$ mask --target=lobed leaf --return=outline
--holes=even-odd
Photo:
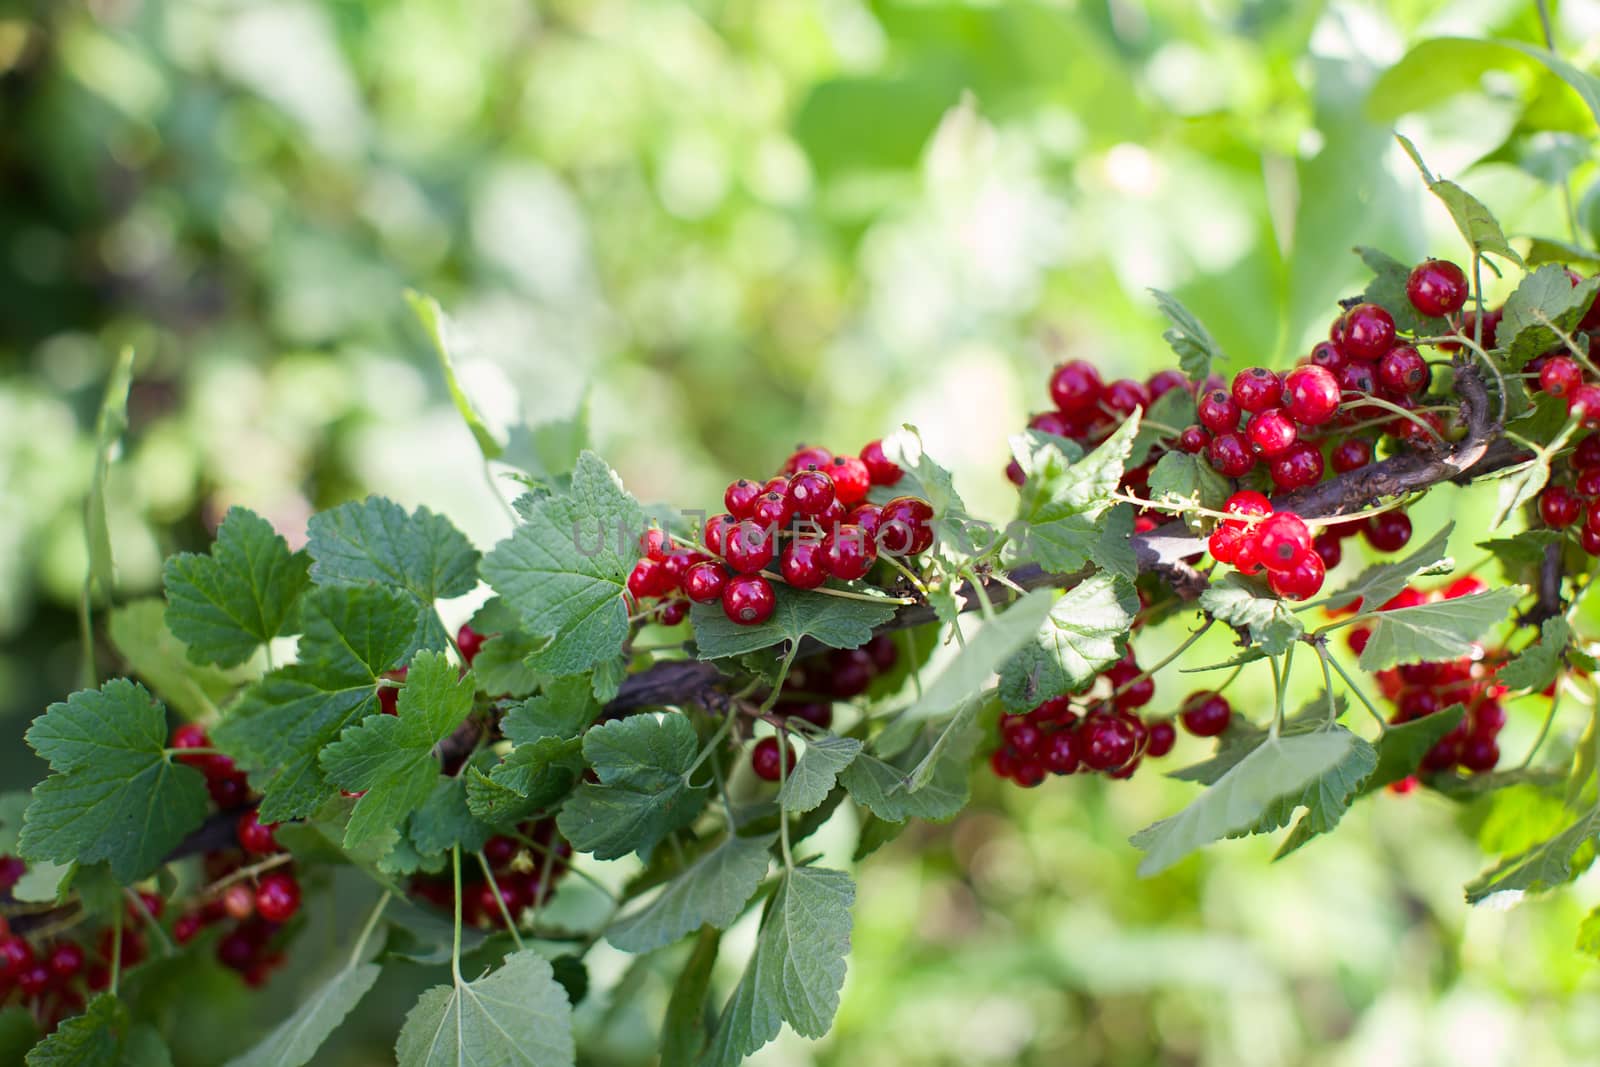
[[[1474,643],[1495,626],[1509,619],[1517,602],[1527,591],[1521,586],[1510,586],[1441,602],[1380,612],[1375,617],[1370,638],[1358,661],[1361,669],[1373,672],[1401,664],[1453,659],[1469,654]]]
[[[1062,594],[1033,634],[1032,642],[1023,646],[1002,666],[999,695],[1008,711],[1022,714],[1045,700],[1083,688],[1120,657],[1119,643],[1126,639],[1139,605],[1134,585],[1122,577],[1101,572],[1086,579]]]
[[[399,1067],[571,1067],[575,1062],[571,1008],[565,991],[555,979],[551,964],[535,950],[518,950],[507,957],[504,965],[480,980],[430,988],[407,1015],[395,1046]]]

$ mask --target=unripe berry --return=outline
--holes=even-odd
[[[1293,369],[1284,379],[1283,404],[1289,415],[1302,424],[1308,426],[1320,425],[1332,418],[1337,409],[1340,397],[1339,382],[1334,372],[1325,366],[1314,365]]]
[[[1418,264],[1407,277],[1406,290],[1408,299],[1416,310],[1425,316],[1438,318],[1453,313],[1463,307],[1471,291],[1462,268],[1448,260],[1430,259]]]
[[[1233,379],[1231,395],[1238,407],[1244,411],[1254,413],[1261,412],[1278,405],[1283,391],[1283,383],[1273,371],[1259,367],[1252,367],[1239,372]]]
[[[1377,304],[1363,303],[1350,308],[1345,314],[1343,320],[1344,340],[1339,346],[1351,359],[1370,363],[1375,362],[1393,347],[1395,340],[1395,323],[1389,313]]]
[[[727,582],[722,594],[722,603],[725,614],[732,621],[741,625],[757,625],[767,620],[775,608],[775,594],[770,584],[758,574],[739,574]]]

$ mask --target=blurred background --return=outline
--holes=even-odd
[[[1511,0],[1026,2],[987,4],[905,0],[450,2],[446,0],[21,0],[0,13],[0,726],[0,780],[24,788],[43,772],[16,738],[45,704],[73,688],[94,409],[116,350],[137,349],[130,428],[108,489],[120,600],[158,592],[163,555],[200,546],[231,503],[256,508],[296,542],[311,511],[371,492],[444,511],[486,548],[506,526],[402,293],[409,285],[437,296],[457,321],[463,383],[496,425],[586,415],[595,444],[641,499],[710,506],[729,477],[769,471],[800,440],[848,450],[909,420],[980,516],[1007,518],[1006,438],[1047,402],[1047,370],[1067,355],[1097,360],[1112,378],[1170,364],[1148,286],[1174,290],[1241,366],[1288,366],[1363,279],[1352,245],[1375,244],[1403,259],[1463,255],[1460,240],[1390,136],[1407,132],[1436,171],[1466,183],[1513,232],[1594,244],[1600,224],[1591,114],[1566,86],[1513,55],[1418,43],[1442,35],[1542,40],[1535,4]],[[1600,984],[1573,937],[1600,890],[1592,881],[1513,910],[1468,910],[1459,889],[1493,851],[1534,839],[1560,817],[1517,789],[1466,808],[1429,794],[1383,795],[1355,810],[1338,833],[1273,866],[1271,840],[1225,843],[1151,881],[1136,880],[1129,833],[1186,803],[1192,789],[1147,772],[1131,783],[1065,780],[1028,793],[976,776],[976,805],[953,826],[916,828],[862,864],[851,971],[836,1031],[815,1045],[786,1036],[756,1058],[762,1064],[1583,1064],[1600,1048]],[[625,961],[596,950],[579,1045],[593,1064],[648,1064],[675,957],[608,994]],[[311,938],[263,998],[211,982],[215,1012],[179,1057],[202,1064],[283,1013],[323,963]],[[435,973],[396,967],[318,1064],[384,1063],[400,1016]],[[1419,532],[1457,518],[1456,558],[1475,563],[1492,491],[1438,493],[1413,514]],[[1552,4],[1556,47],[1579,67],[1600,60],[1600,4]],[[1521,760],[1545,706],[1513,706],[1505,761]],[[1575,706],[1542,753],[1557,760],[1588,715]],[[1151,710],[1177,704],[1190,680],[1167,672]],[[1147,663],[1183,637],[1171,626],[1140,642]],[[737,966],[754,930],[738,928],[724,964]],[[848,825],[820,843],[848,857]]]

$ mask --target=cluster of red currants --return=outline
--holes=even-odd
[[[1183,373],[1171,369],[1158,372],[1143,382],[1133,379],[1120,379],[1104,383],[1095,365],[1080,359],[1061,364],[1053,372],[1048,386],[1056,409],[1031,415],[1028,428],[1067,439],[1087,450],[1100,443],[1137,410],[1146,409],[1156,400],[1173,389],[1193,390]],[[1124,488],[1136,488],[1147,480],[1148,471],[1163,449],[1156,448],[1143,466],[1124,474]],[[1005,469],[1006,478],[1018,487],[1024,483],[1024,473],[1019,463],[1013,459]]]
[[[849,650],[832,650],[825,657],[791,668],[773,708],[773,714],[785,721],[800,720],[823,731],[830,728],[833,721],[833,701],[853,699],[865,692],[877,676],[893,668],[900,652],[888,634],[877,634],[864,646]],[[774,735],[757,740],[751,751],[752,768],[757,777],[767,781],[778,781],[785,774],[784,767],[793,768],[795,756],[792,746],[784,739],[784,764],[780,766],[779,739]]]
[[[1507,718],[1501,700],[1507,690],[1495,679],[1500,659],[1479,649],[1458,659],[1404,665],[1377,672],[1375,677],[1383,696],[1397,707],[1390,722],[1400,724],[1420,719],[1459,702],[1468,710],[1462,721],[1431,748],[1420,765],[1423,772],[1438,773],[1457,767],[1474,774],[1492,770],[1500,760],[1497,737]],[[1455,599],[1487,590],[1484,581],[1469,574],[1431,592],[1408,586],[1377,610],[1388,611]],[[1354,626],[1346,639],[1353,652],[1361,653],[1371,636],[1370,626]],[[1396,784],[1396,791],[1407,792],[1416,783],[1410,779]],[[1361,610],[1359,600],[1340,613],[1351,613]]]
[[[1231,517],[1220,522],[1208,540],[1208,550],[1218,562],[1233,565],[1241,574],[1253,575],[1265,569],[1269,586],[1278,596],[1297,601],[1307,599],[1321,590],[1328,562],[1323,552],[1338,553],[1337,540],[1327,549],[1312,534],[1305,521],[1292,511],[1276,511],[1271,501],[1261,493],[1243,489],[1228,498],[1223,511]]]
[[[255,808],[241,814],[235,826],[236,847],[223,847],[207,853],[202,861],[207,885],[173,923],[173,940],[184,945],[198,937],[208,926],[231,921],[234,925],[218,939],[215,952],[220,964],[239,973],[248,986],[259,987],[286,961],[279,934],[283,926],[298,913],[302,889],[289,865],[289,856],[274,837],[277,824],[260,823]]]
[[[1074,697],[1058,696],[1044,701],[1025,714],[1004,716],[999,723],[999,745],[990,755],[990,767],[997,776],[1029,788],[1039,785],[1048,774],[1103,773],[1115,779],[1129,779],[1145,757],[1161,758],[1171,751],[1177,736],[1171,719],[1145,720],[1136,711],[1152,701],[1155,691],[1154,679],[1140,669],[1130,648],[1121,658]],[[1094,690],[1102,679],[1104,692],[1094,696]]]
[[[1578,542],[1589,555],[1600,555],[1600,434],[1591,434],[1581,440],[1568,456],[1564,465],[1552,471],[1551,482],[1539,495],[1537,505],[1540,517],[1546,526],[1556,529],[1565,529],[1578,524]]]
[[[798,589],[815,589],[830,578],[845,582],[863,579],[880,555],[911,556],[926,551],[933,542],[932,505],[917,496],[897,496],[880,505],[866,501],[873,486],[893,487],[902,478],[902,470],[885,455],[879,441],[867,444],[858,456],[834,454],[821,447],[802,447],[790,456],[779,474],[762,482],[740,479],[728,485],[724,495],[725,512],[707,520],[700,546],[678,544],[661,529],[650,529],[641,540],[643,555],[627,578],[628,595],[635,603],[654,602],[649,614],[666,626],[683,621],[690,602],[720,603],[728,619],[743,625],[757,625],[769,618],[777,605],[769,567],[775,560],[783,582]]]
[[[508,918],[515,924],[525,910],[541,906],[568,870],[572,851],[567,841],[558,834],[554,819],[537,819],[520,824],[515,836],[497,835],[488,839],[481,851],[493,878],[479,876],[464,869],[461,901],[463,922],[471,926],[504,928]],[[441,875],[416,875],[409,886],[414,896],[450,914],[454,909],[454,877],[449,872]]]

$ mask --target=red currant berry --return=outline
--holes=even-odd
[[[777,531],[787,527],[795,515],[793,502],[785,493],[774,491],[764,493],[758,497],[750,519],[744,521],[756,525],[769,531]]]
[[[1282,409],[1271,408],[1254,415],[1246,429],[1255,450],[1269,459],[1285,452],[1297,442],[1297,430],[1294,421]]]
[[[517,843],[513,838],[502,835],[496,835],[489,838],[485,843],[483,849],[485,859],[493,869],[499,870],[509,865],[515,857],[519,847]]]
[[[1077,734],[1071,730],[1060,730],[1045,737],[1043,742],[1041,756],[1046,769],[1055,775],[1070,775],[1078,770],[1080,763],[1080,753]]]
[[[888,458],[883,450],[881,440],[874,440],[865,445],[858,456],[866,466],[873,485],[892,486],[898,482],[903,473],[900,467]]]
[[[264,824],[259,821],[257,810],[251,809],[241,816],[236,827],[236,835],[240,845],[246,852],[264,855],[280,851],[274,835],[278,823]]]
[[[85,961],[85,954],[81,946],[73,942],[64,942],[55,946],[49,957],[48,964],[50,970],[56,978],[65,980],[76,976],[83,968]]]
[[[274,871],[262,876],[255,895],[256,912],[263,918],[271,922],[282,923],[287,921],[297,912],[300,902],[300,887],[293,875],[283,871]]]
[[[1352,359],[1370,363],[1375,362],[1394,346],[1396,332],[1394,320],[1386,310],[1376,304],[1364,303],[1350,308],[1344,315],[1344,339],[1340,347]]]
[[[1146,385],[1149,395],[1152,401],[1175,389],[1189,390],[1189,382],[1186,376],[1180,371],[1172,369],[1167,369],[1158,372],[1149,378]]]
[[[861,504],[850,510],[844,518],[843,524],[858,526],[866,536],[876,544],[877,534],[882,521],[882,510],[879,506],[871,504]]]
[[[1231,393],[1233,400],[1244,412],[1257,413],[1278,405],[1283,392],[1283,383],[1275,373],[1265,368],[1251,367],[1237,373],[1233,379]]]
[[[757,625],[767,620],[775,609],[775,593],[767,580],[756,574],[739,574],[727,582],[722,594],[722,603],[725,614],[732,621],[741,625]]]
[[[1335,446],[1330,454],[1331,466],[1336,473],[1347,473],[1367,465],[1372,460],[1372,448],[1370,442],[1364,438],[1354,437],[1345,439]]]
[[[798,472],[791,477],[787,493],[788,502],[792,516],[815,517],[820,515],[835,501],[836,491],[830,476],[817,469],[806,469]]]
[[[1186,427],[1177,438],[1177,446],[1179,450],[1189,454],[1198,454],[1206,450],[1212,438],[1211,433],[1203,427],[1197,424]]]
[[[1585,526],[1579,533],[1579,543],[1584,552],[1592,556],[1600,556],[1600,529],[1595,529]]]
[[[775,534],[772,527],[760,524],[754,520],[743,520],[736,525],[728,532],[724,544],[724,556],[732,570],[744,574],[755,574],[770,564],[774,555]]]
[[[1568,410],[1570,414],[1580,415],[1583,427],[1592,429],[1600,427],[1600,385],[1592,384],[1583,384],[1572,390],[1568,397]]]
[[[1406,290],[1409,301],[1422,315],[1436,318],[1454,313],[1464,306],[1470,291],[1465,274],[1459,266],[1449,260],[1429,259],[1417,265],[1408,276]]]
[[[1591,468],[1578,471],[1574,483],[1574,489],[1580,495],[1587,498],[1600,497],[1600,469]]]
[[[689,603],[686,599],[675,598],[663,602],[658,609],[655,616],[655,621],[662,626],[675,626],[683,622],[688,615],[689,609]]]
[[[1376,378],[1380,386],[1397,395],[1412,396],[1424,390],[1428,384],[1430,376],[1427,363],[1414,347],[1398,345],[1384,354],[1377,363]]]
[[[1320,367],[1334,373],[1348,362],[1347,358],[1333,341],[1323,341],[1314,346],[1308,358],[1309,365]]]
[[[1487,591],[1488,587],[1486,582],[1474,575],[1466,575],[1455,580],[1445,587],[1441,594],[1443,599],[1449,600],[1480,593]]]
[[[1315,426],[1327,422],[1336,412],[1340,397],[1339,381],[1333,371],[1319,364],[1293,369],[1284,379],[1284,408],[1292,418],[1306,426]]]
[[[1190,695],[1185,701],[1180,712],[1180,721],[1187,732],[1196,737],[1214,737],[1223,733],[1231,722],[1232,712],[1230,703],[1217,692],[1201,691]]]
[[[778,739],[770,736],[759,740],[753,748],[751,755],[751,766],[757,777],[770,782],[779,781],[794,765],[794,754],[792,746],[785,742],[781,752]]]
[[[228,887],[224,892],[222,900],[224,910],[229,917],[240,920],[248,918],[254,914],[256,905],[255,893],[248,885],[236,884]]]
[[[1320,558],[1325,570],[1337,567],[1342,559],[1342,546],[1339,538],[1329,533],[1325,533],[1313,538],[1313,550]]]
[[[1248,474],[1255,466],[1256,458],[1249,440],[1244,434],[1234,430],[1215,434],[1207,449],[1208,461],[1215,471],[1225,477],[1238,478]]]
[[[1500,755],[1497,743],[1491,736],[1471,735],[1460,744],[1459,762],[1462,767],[1471,772],[1481,773],[1493,770],[1499,761]]]
[[[993,773],[1001,779],[1013,779],[1020,766],[1020,758],[1003,747],[994,751],[990,756],[990,766]]]
[[[1553,528],[1564,528],[1577,521],[1583,510],[1583,502],[1564,486],[1550,485],[1541,492],[1538,499],[1538,507],[1541,518],[1546,525]]]
[[[213,778],[208,780],[207,785],[208,792],[218,809],[228,810],[240,807],[249,800],[249,787],[243,776],[237,777]]]
[[[1176,743],[1176,729],[1171,720],[1164,719],[1148,725],[1145,753],[1149,757],[1160,758],[1168,754]]]
[[[640,550],[645,558],[659,561],[663,560],[670,546],[670,541],[665,531],[657,527],[652,527],[640,536]]]
[[[1347,644],[1353,654],[1358,656],[1364,651],[1372,632],[1370,627],[1360,626],[1351,629],[1347,635]]]
[[[782,469],[783,476],[791,476],[810,467],[824,469],[831,461],[834,455],[830,450],[817,446],[801,446],[787,458]]]
[[[1030,429],[1057,436],[1070,438],[1076,434],[1074,426],[1065,415],[1057,411],[1047,411],[1031,416],[1028,425]]]
[[[1252,490],[1240,490],[1230,495],[1224,504],[1223,510],[1226,514],[1243,519],[1264,518],[1274,513],[1270,500],[1263,494]],[[1248,526],[1247,521],[1234,524],[1241,530]]]
[[[1583,374],[1581,366],[1573,359],[1563,356],[1556,356],[1547,360],[1539,370],[1539,388],[1551,396],[1567,397],[1582,384]]]
[[[187,723],[180,725],[173,731],[168,745],[173,749],[210,748],[210,741],[204,729],[197,724]],[[210,758],[205,755],[180,755],[176,759],[193,766],[204,766]]]
[[[636,599],[641,600],[662,596],[671,590],[670,579],[662,562],[646,557],[637,561],[628,577],[627,587]]]
[[[1241,407],[1226,390],[1216,389],[1207,392],[1201,398],[1197,407],[1197,418],[1201,425],[1215,434],[1220,434],[1237,429],[1241,415]]]
[[[876,547],[858,526],[841,525],[827,535],[824,542],[823,565],[830,576],[842,581],[853,581],[862,578],[870,569],[876,558]]]
[[[1132,730],[1124,720],[1108,716],[1092,716],[1079,729],[1079,752],[1082,762],[1092,769],[1099,771],[1109,771],[1125,765],[1135,754],[1136,744]]]
[[[865,500],[872,484],[870,472],[865,462],[854,456],[842,455],[836,457],[824,470],[834,484],[836,500],[848,507],[853,506]]]
[[[1118,379],[1106,386],[1103,397],[1104,404],[1114,412],[1124,416],[1130,415],[1135,411],[1148,407],[1151,397],[1144,384],[1133,379]]]
[[[1495,736],[1505,726],[1506,714],[1503,706],[1498,700],[1486,700],[1478,705],[1472,712],[1472,732],[1481,736]]]
[[[736,524],[737,520],[730,514],[725,514],[710,517],[706,522],[704,534],[702,539],[707,548],[715,555],[722,556],[727,531]]]
[[[1312,537],[1304,521],[1292,512],[1279,512],[1265,519],[1256,529],[1259,561],[1270,571],[1288,571],[1295,567],[1307,554],[1311,553]]]
[[[882,507],[878,535],[878,549],[883,553],[894,556],[917,555],[932,547],[934,532],[930,524],[934,516],[932,506],[926,501],[916,497],[903,496],[894,498]]]
[[[16,985],[25,1000],[39,997],[53,985],[53,975],[48,964],[44,962],[36,962],[23,969],[16,979]]]
[[[1113,687],[1114,695],[1112,701],[1114,707],[1120,710],[1129,710],[1145,706],[1154,698],[1155,682],[1151,677],[1138,678],[1143,672],[1134,664],[1120,663],[1112,666],[1106,673]]]
[[[756,500],[762,493],[762,485],[742,478],[726,487],[724,498],[724,503],[728,513],[738,519],[750,518],[753,513]]]
[[[1269,466],[1269,472],[1275,486],[1286,491],[1317,484],[1321,479],[1324,471],[1324,462],[1320,451],[1308,443],[1300,441],[1283,454],[1273,459]]]
[[[780,559],[780,570],[786,583],[796,588],[811,589],[822,585],[828,576],[824,564],[823,542],[809,538],[797,538],[784,547]]]
[[[1001,725],[1001,736],[1011,749],[1024,758],[1029,758],[1039,755],[1046,736],[1040,728],[1023,717],[1010,717]]]
[[[1373,365],[1364,363],[1348,363],[1336,373],[1342,391],[1370,395],[1376,392],[1378,387]]]
[[[720,598],[727,579],[727,574],[722,564],[712,561],[695,564],[686,573],[684,583],[684,591],[690,599],[698,603],[708,603]]]
[[[1052,398],[1059,410],[1069,414],[1095,410],[1105,389],[1097,369],[1091,364],[1082,360],[1074,360],[1056,368],[1050,380],[1049,387]]]
[[[1301,556],[1292,567],[1286,570],[1268,571],[1268,582],[1273,591],[1281,597],[1292,600],[1301,601],[1308,599],[1319,591],[1323,584],[1325,576],[1325,567],[1322,557],[1314,551]]]
[[[1387,511],[1371,517],[1364,528],[1363,533],[1367,541],[1374,549],[1384,552],[1394,552],[1400,550],[1409,542],[1412,532],[1412,525],[1408,517],[1401,511]]]

